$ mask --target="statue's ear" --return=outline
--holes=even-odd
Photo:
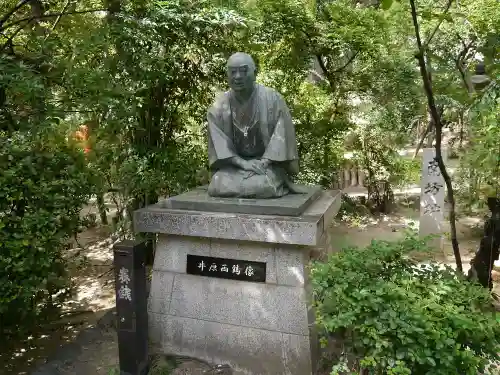
[[[255,67],[255,71],[254,73],[256,77],[259,74],[260,70],[260,61],[258,56],[256,56],[252,59],[254,60]]]

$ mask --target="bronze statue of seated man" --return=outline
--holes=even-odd
[[[300,193],[300,187],[292,183],[290,177],[298,172],[298,157],[295,130],[289,110],[281,95],[272,89],[255,83],[256,69],[253,59],[246,53],[236,53],[230,57],[227,63],[227,71],[230,90],[222,94],[208,111],[208,154],[210,167],[213,173],[208,190],[209,195],[215,197],[260,198],[276,198],[291,193]]]

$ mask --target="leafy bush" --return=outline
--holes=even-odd
[[[317,317],[316,321],[322,333],[323,346],[339,340],[345,345],[343,350],[350,362],[348,367],[363,368],[366,374],[440,374],[478,374],[493,360],[498,360],[500,328],[491,309],[491,297],[486,289],[468,282],[451,268],[435,264],[419,265],[408,255],[413,251],[425,248],[425,243],[411,234],[399,242],[374,241],[364,249],[350,248],[332,255],[327,263],[314,263],[311,271]],[[331,360],[332,374],[339,374],[339,367]]]
[[[90,181],[86,168],[83,154],[70,146],[62,136],[47,133],[43,135],[30,136],[26,133],[0,134],[0,226],[0,320],[4,329],[3,334],[19,332],[21,321],[26,328],[29,321],[36,325],[36,318],[44,308],[53,306],[56,301],[54,295],[65,290],[67,281],[62,251],[70,238],[79,228],[81,206],[88,200],[90,193]]]
[[[390,180],[396,188],[405,188],[413,184],[417,184],[420,182],[421,174],[421,160],[417,159],[414,160],[409,158],[401,157],[396,157],[393,162],[393,168]]]
[[[486,203],[486,197],[497,195],[500,184],[500,175],[498,165],[498,156],[500,133],[498,122],[500,114],[500,84],[496,84],[486,91],[481,98],[469,110],[470,126],[470,142],[462,153],[457,175],[454,179],[457,186],[458,203],[462,205],[462,211],[474,211],[479,209],[488,214]],[[496,82],[500,82],[500,74]]]

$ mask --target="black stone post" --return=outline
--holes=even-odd
[[[148,353],[148,332],[146,275],[145,258],[151,242],[147,241],[136,241],[126,240],[114,245],[114,260],[117,318],[117,328],[119,352],[120,375],[147,375],[149,366]]]
[[[491,274],[494,262],[498,259],[499,255],[500,239],[500,198],[490,197],[488,199],[488,207],[491,212],[491,218],[486,221],[484,229],[484,235],[481,240],[479,248],[475,256],[471,262],[471,268],[468,274],[468,278],[477,280],[480,284],[486,288],[492,289],[493,285]]]

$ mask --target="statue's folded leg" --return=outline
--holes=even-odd
[[[239,188],[243,179],[243,177],[239,171],[231,169],[232,170],[220,170],[215,173],[212,177],[208,189],[208,195],[215,197],[234,197],[238,196],[239,192]]]
[[[212,177],[208,190],[208,195],[216,197],[260,198],[264,199],[269,198],[281,197],[287,193],[283,181],[270,171],[265,175],[260,175],[250,172],[231,168],[231,169],[217,171]]]

